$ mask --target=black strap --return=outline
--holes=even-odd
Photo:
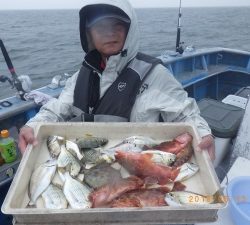
[[[91,66],[87,63],[83,63],[83,65],[79,73],[76,84],[74,92],[74,106],[80,109],[84,112],[96,115],[104,115],[115,116],[119,118],[126,118],[128,121],[130,118],[131,111],[142,84],[147,77],[151,71],[157,64],[162,63],[159,59],[139,53],[136,58],[131,61],[123,70],[116,79],[106,91],[103,97],[97,100],[97,95],[99,95],[99,79],[98,75],[94,70],[93,66]],[[86,114],[86,120],[91,121],[96,120]]]
[[[89,112],[89,101],[90,97],[89,88],[89,81],[90,77],[93,72],[91,69],[84,65],[83,65],[80,70],[79,73],[76,83],[75,89],[74,92],[74,106],[80,109],[84,112]]]

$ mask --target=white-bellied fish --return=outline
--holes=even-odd
[[[180,171],[178,175],[175,180],[175,182],[179,181],[183,181],[188,179],[196,174],[199,170],[199,166],[193,163],[185,163],[180,167]]]
[[[47,139],[47,146],[50,154],[52,158],[56,158],[60,153],[61,151],[61,145],[64,145],[65,140],[64,137],[58,136],[49,136]]]
[[[122,143],[124,144],[117,145],[114,147],[106,149],[101,149],[102,157],[107,163],[111,163],[115,161],[115,155],[116,151],[117,151],[134,152],[139,153],[143,151],[142,149],[136,146],[134,145],[136,144],[126,143]]]
[[[176,191],[174,192],[170,192],[165,195],[165,199],[166,203],[170,206],[174,206],[191,205],[203,205],[215,203],[216,198],[216,194],[214,195],[209,196],[201,195],[196,193],[185,191]]]
[[[81,153],[79,148],[77,144],[72,141],[66,140],[66,144],[65,144],[67,151],[69,151],[73,156],[78,158],[80,161],[83,157],[83,155]]]
[[[65,183],[64,185],[63,192],[70,205],[73,209],[79,209],[90,208],[91,204],[88,198],[89,195],[91,191],[87,186],[74,179],[70,176],[68,172],[66,172],[65,175]]]
[[[172,164],[175,160],[176,159],[176,155],[171,153],[161,151],[157,150],[145,150],[147,151],[142,151],[141,154],[147,154],[152,155],[151,161],[159,165],[168,166]]]
[[[69,171],[71,176],[76,177],[80,171],[81,167],[81,166],[77,159],[68,151],[67,151],[65,147],[62,147],[61,152],[58,158],[57,162],[58,168],[66,168],[67,171]]]
[[[42,193],[42,197],[44,201],[45,205],[45,208],[50,209],[66,209],[68,204],[68,203],[64,194],[62,190],[57,187],[53,185],[49,185],[47,189]]]
[[[59,188],[62,188],[64,184],[64,182],[59,174],[59,171],[57,171],[54,176],[51,183]]]
[[[158,144],[158,142],[157,142],[153,139],[149,137],[139,136],[133,136],[129,137],[123,140],[122,143],[126,143],[133,144],[137,147],[142,148],[145,146],[149,147],[153,147],[153,146]]]
[[[53,178],[56,171],[57,160],[51,160],[42,164],[34,170],[31,176],[29,186],[29,193],[31,201],[30,200],[30,205],[31,205],[35,204],[38,197],[44,192],[51,182],[52,178]]]

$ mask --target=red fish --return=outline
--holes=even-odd
[[[165,193],[158,189],[139,189],[141,190],[137,190],[123,194],[122,196],[112,202],[110,206],[113,208],[130,207],[150,207],[165,206],[167,205],[164,199],[165,197]]]
[[[180,182],[175,182],[174,185],[173,189],[170,191],[184,191],[186,188],[186,186]]]
[[[112,202],[111,203],[109,206],[111,208],[124,208],[133,207],[142,208],[142,207],[141,203],[139,199],[135,197],[129,197],[123,196],[125,197],[121,196],[123,197],[116,199]]]
[[[193,154],[193,149],[190,143],[185,147],[176,155],[176,159],[173,165],[173,166],[178,167],[179,167],[185,163],[190,160]]]
[[[107,206],[111,201],[125,193],[129,191],[138,189],[142,187],[144,183],[143,180],[135,176],[131,176],[131,177],[124,179],[114,180],[114,182],[110,183],[99,188],[92,192],[89,196],[90,201],[92,202],[92,208],[103,207]]]
[[[159,150],[171,153],[176,154],[176,155],[184,148],[190,143],[191,143],[193,138],[189,133],[185,133],[178,136],[172,141],[162,142],[161,144],[154,146],[149,149],[152,149]]]
[[[149,154],[145,154],[135,153],[129,152],[117,151],[115,155],[116,160],[123,166],[132,174],[143,178],[152,178],[156,179],[159,184],[163,185],[174,180],[178,176],[180,169],[178,168],[174,168],[162,166],[156,164],[151,161],[152,156]]]

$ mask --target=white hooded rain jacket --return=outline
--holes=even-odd
[[[130,121],[133,122],[158,122],[160,114],[165,122],[188,122],[195,125],[198,129],[199,133],[202,137],[212,133],[208,125],[204,119],[200,117],[197,105],[194,99],[188,97],[180,84],[173,76],[163,65],[159,64],[152,70],[151,74],[149,74],[144,83],[145,90],[137,96],[136,100],[131,112]],[[126,13],[130,19],[131,22],[124,48],[127,49],[127,56],[122,58],[121,54],[111,56],[107,62],[106,67],[102,74],[100,74],[100,96],[101,98],[113,82],[114,82],[118,75],[129,61],[135,57],[138,52],[139,46],[139,33],[137,19],[134,11],[130,4],[125,0],[91,0],[85,1],[85,5],[106,4],[112,5],[118,7]],[[53,99],[43,106],[38,114],[27,123],[28,126],[33,127],[35,126],[37,122],[60,122],[69,120],[72,116],[73,111],[72,109],[75,84],[77,79],[78,73],[77,71],[68,81],[64,89],[58,99]],[[91,42],[86,44],[86,46],[91,46]],[[89,47],[90,49],[85,49],[85,51],[91,51],[91,47]]]

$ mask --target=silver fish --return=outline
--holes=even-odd
[[[45,192],[42,193],[42,197],[44,201],[45,205],[45,208],[50,209],[66,209],[68,204],[68,203],[64,194],[62,190],[57,187],[53,185],[49,185]]]
[[[27,206],[27,208],[35,208],[36,207],[38,209],[44,209],[45,207],[45,203],[41,195],[37,198],[35,206]]]
[[[42,164],[34,170],[31,176],[29,186],[29,192],[31,201],[30,204],[31,205],[35,204],[36,201],[39,196],[44,192],[51,182],[52,179],[56,171],[57,160],[51,160]]]
[[[52,184],[58,187],[59,188],[63,188],[64,182],[61,178],[60,173],[59,175],[59,171],[57,171],[54,176],[52,180]]]
[[[78,177],[77,175],[76,180],[80,181],[78,182],[83,182],[84,180],[84,176],[86,175],[82,174],[78,174]]]
[[[115,161],[115,155],[116,151],[121,151],[132,152],[139,153],[143,151],[142,149],[136,146],[134,145],[136,144],[126,143],[122,143],[124,144],[117,145],[111,148],[107,149],[102,149],[100,150],[103,156],[102,157],[107,163],[111,163]]]
[[[152,156],[151,161],[159,165],[168,166],[172,164],[175,160],[176,159],[176,155],[171,153],[161,151],[157,150],[147,150],[140,153],[143,154],[152,154]]]
[[[77,146],[78,144],[79,148],[84,149],[97,148],[103,146],[108,143],[108,139],[104,138],[96,137],[89,135],[84,136],[86,137],[80,138],[77,140]]]
[[[70,175],[74,177],[76,177],[80,171],[81,167],[80,163],[78,161],[71,153],[67,151],[65,147],[62,147],[61,152],[58,158],[57,164],[59,168],[66,168],[67,171],[70,171]]]
[[[52,158],[55,158],[60,154],[61,150],[61,145],[63,145],[65,140],[64,137],[58,136],[49,136],[47,139],[47,143],[48,149]]]
[[[66,148],[72,155],[76,157],[80,160],[84,157],[83,156],[80,151],[78,145],[72,141],[66,140],[66,145],[65,143]]]
[[[201,195],[196,193],[185,191],[176,191],[174,192],[170,192],[165,195],[165,199],[166,203],[170,206],[174,206],[191,205],[203,205],[215,203],[215,199],[216,199],[215,195],[207,196]]]
[[[175,180],[175,182],[179,181],[183,181],[188,179],[196,174],[199,170],[199,166],[193,163],[185,163],[180,167],[180,171],[178,175]]]
[[[133,144],[137,147],[142,148],[145,146],[151,147],[158,144],[158,142],[157,142],[153,139],[149,137],[139,136],[133,136],[129,137],[123,140],[122,143],[128,143]]]
[[[73,209],[79,209],[90,208],[91,204],[88,198],[89,195],[91,191],[87,186],[74,179],[70,176],[68,172],[66,173],[65,174],[65,182],[64,186],[63,191],[70,205]]]

